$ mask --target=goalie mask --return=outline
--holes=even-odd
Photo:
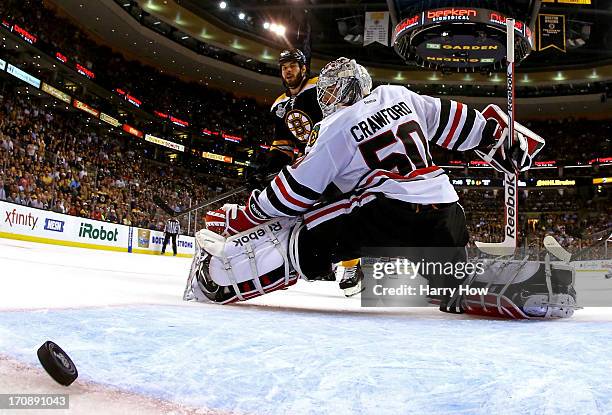
[[[329,63],[322,69],[317,82],[317,99],[322,110],[324,117],[329,116],[343,106],[349,106],[360,100],[371,92],[372,81],[370,76],[366,69],[354,60],[341,57]]]

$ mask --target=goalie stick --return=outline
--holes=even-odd
[[[516,173],[511,175],[507,174],[504,179],[504,202],[505,214],[504,241],[497,243],[475,242],[478,249],[487,254],[497,256],[509,256],[514,254],[517,246],[518,202],[518,176]],[[506,143],[507,149],[510,149],[514,135],[515,106],[514,97],[514,19],[506,19],[507,33],[507,101],[508,123],[508,142]]]

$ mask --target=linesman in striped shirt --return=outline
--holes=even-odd
[[[173,256],[177,256],[177,236],[180,232],[180,225],[179,221],[175,218],[171,216],[166,222],[164,229],[165,237],[164,235],[164,240],[161,252],[161,255],[164,255],[166,247],[171,238],[172,242]]]

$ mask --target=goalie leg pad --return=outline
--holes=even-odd
[[[522,260],[524,261],[491,261],[481,275],[474,276],[466,283],[470,289],[476,288],[487,289],[486,294],[466,295],[462,298],[462,306],[466,313],[471,314],[514,319],[547,318],[564,318],[571,317],[576,307],[576,292],[574,288],[575,270],[567,264]]]
[[[294,219],[276,219],[249,230],[227,238],[205,229],[196,233],[196,251],[185,290],[184,299],[225,304],[237,301],[244,301],[295,284],[299,276],[289,256],[289,248],[292,232],[302,224]]]

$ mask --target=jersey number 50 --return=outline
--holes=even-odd
[[[396,170],[399,174],[405,175],[416,169],[432,166],[432,160],[429,152],[428,143],[419,125],[416,121],[410,121],[399,125],[395,134],[391,130],[387,131],[364,142],[358,147],[368,167],[372,170],[380,169],[387,171],[392,171]],[[381,159],[378,154],[380,150],[391,146],[399,142],[403,144],[404,152],[394,152]],[[420,152],[416,142],[418,140],[421,142],[423,154]]]

